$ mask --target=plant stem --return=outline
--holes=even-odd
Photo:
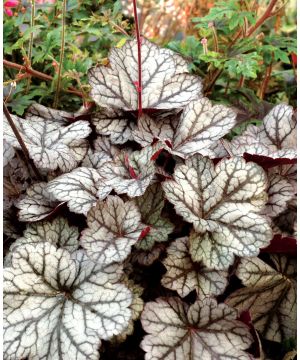
[[[66,10],[67,0],[63,0],[62,22],[61,39],[60,55],[59,62],[58,73],[56,89],[53,105],[53,106],[56,110],[57,107],[61,88],[61,79],[63,64],[64,57],[65,41],[65,26]]]
[[[3,62],[4,67],[16,69],[20,71],[23,71],[37,78],[48,81],[52,81],[53,79],[53,77],[49,75],[43,73],[26,66],[15,63],[4,59]],[[83,94],[79,91],[71,87],[66,90],[66,91],[70,93],[74,94],[80,97],[83,97]]]
[[[278,0],[271,0],[267,8],[262,16],[258,19],[254,25],[249,28],[246,34],[246,38],[247,37],[251,36],[253,32],[254,32],[269,18],[273,16],[272,11],[276,4]]]
[[[245,35],[245,39],[251,36],[266,20],[274,15],[272,11],[276,4],[278,0],[271,0],[267,8],[262,16],[258,19],[254,25],[250,27]],[[223,70],[216,69],[214,73],[213,74],[213,79],[207,86],[205,90],[206,93],[210,91],[219,77],[223,71]],[[236,35],[233,40],[228,47],[228,50],[233,46],[240,37],[242,33],[242,30],[239,30],[239,31]]]
[[[42,177],[39,172],[35,165],[30,159],[28,150],[16,126],[15,125],[13,120],[10,114],[4,101],[3,102],[3,110],[8,122],[12,129],[23,152],[28,165],[30,164],[37,178],[41,180],[43,178]]]
[[[31,65],[32,54],[33,42],[33,29],[35,22],[35,0],[31,0],[31,18],[30,23],[31,31],[28,50],[28,56],[27,54],[29,64]],[[27,83],[25,93],[26,94],[28,94],[30,86],[31,80],[30,76],[29,78],[28,76]]]
[[[260,99],[263,100],[271,75],[272,71],[272,68],[273,64],[271,63],[267,68],[266,73],[261,86],[259,96]],[[272,55],[272,60],[274,57],[274,52]]]
[[[138,60],[138,84],[137,88],[138,96],[138,116],[139,118],[142,114],[143,109],[142,108],[142,71],[141,50],[141,39],[140,34],[138,17],[137,12],[137,5],[136,0],[133,0],[134,18],[135,22],[136,36],[137,40]]]

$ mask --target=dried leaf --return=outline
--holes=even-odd
[[[180,165],[175,168],[174,180],[165,181],[162,185],[168,200],[174,204],[176,212],[186,220],[194,225],[195,232],[190,235],[190,252],[194,261],[202,261],[208,268],[224,269],[233,263],[234,255],[243,256],[254,256],[258,254],[259,248],[267,246],[272,237],[272,231],[266,219],[258,213],[262,210],[266,201],[266,192],[267,180],[262,168],[253,163],[246,163],[243,158],[236,157],[220,161],[215,168],[212,161],[199,155],[195,155],[186,161],[185,165]]]
[[[29,152],[29,154],[37,167],[43,170],[55,170],[58,168],[64,172],[69,171],[76,167],[86,154],[88,145],[85,139],[90,133],[91,129],[88,122],[84,121],[79,121],[67,126],[63,126],[58,123],[52,121],[48,121],[41,118],[28,120],[21,119],[14,115],[11,115],[16,126]],[[4,116],[4,138],[13,146],[19,150],[20,146],[12,130]]]
[[[232,360],[249,360],[253,357],[244,351],[249,347],[253,340],[248,328],[245,324],[237,320],[237,311],[224,304],[219,304],[213,299],[207,298],[202,301],[198,300],[190,307],[176,298],[170,298],[166,299],[160,298],[153,302],[147,303],[143,312],[141,320],[144,330],[150,335],[146,335],[141,344],[142,349],[146,352],[145,360],[184,360],[188,359],[193,360],[209,360],[213,359]]]
[[[219,295],[223,293],[227,285],[227,272],[210,269],[199,263],[193,262],[189,253],[188,242],[188,237],[180,238],[171,244],[167,250],[167,258],[162,262],[168,271],[164,274],[161,282],[166,288],[177,291],[180,296],[183,297],[187,296],[191,291],[196,290],[199,298],[203,298],[207,296]]]
[[[252,317],[255,328],[261,333],[264,338],[273,341],[281,342],[285,339],[296,337],[296,263],[294,259],[290,259],[285,256],[279,255],[272,255],[271,257],[274,267],[273,268],[258,258],[245,258],[241,260],[236,273],[246,287],[236,291],[227,298],[226,303],[240,310],[249,309]]]
[[[196,76],[188,74],[187,63],[177,55],[171,51],[166,49],[161,49],[156,45],[143,38],[141,47],[142,69],[142,108],[147,108],[166,109],[182,107],[192,100],[199,96],[202,88],[201,80]],[[91,97],[99,106],[108,107],[120,108],[124,110],[138,110],[138,93],[137,89],[138,73],[137,50],[137,41],[135,39],[127,42],[122,48],[114,48],[109,57],[111,67],[96,67],[89,70],[89,82],[91,86]]]
[[[143,223],[150,228],[148,233],[144,237],[138,241],[135,245],[138,249],[145,250],[150,250],[154,246],[155,242],[163,242],[168,240],[168,235],[174,230],[174,226],[168,219],[161,217],[161,213],[165,203],[163,191],[159,183],[156,183],[150,186],[149,186],[145,193],[140,197],[136,198],[136,203],[141,213],[141,218]]]
[[[20,209],[19,214],[19,220],[22,221],[32,222],[37,221],[44,219],[50,215],[59,204],[49,193],[47,190],[47,183],[41,182],[33,185],[27,189],[26,194],[16,205],[17,208]]]
[[[59,201],[67,202],[70,211],[80,214],[84,214],[86,215],[90,208],[96,204],[97,198],[97,192],[98,190],[96,185],[100,178],[99,172],[95,169],[91,168],[79,167],[69,173],[61,175],[48,183],[47,190],[53,198]]]
[[[105,202],[99,202],[88,212],[87,219],[88,228],[82,232],[81,241],[82,247],[86,250],[89,257],[94,261],[108,264],[114,262],[119,262],[125,259],[129,254],[131,250],[131,246],[137,241],[141,232],[140,214],[137,207],[133,201],[125,202],[117,196],[108,196]]]
[[[67,250],[59,249],[48,243],[40,243],[34,246],[28,245],[19,247],[13,255],[12,266],[4,269],[4,358],[9,359],[31,358],[55,360],[64,359],[88,359],[95,360],[99,358],[98,349],[100,345],[100,339],[109,339],[114,335],[121,333],[127,326],[131,316],[130,305],[132,301],[132,294],[124,285],[116,283],[119,276],[118,266],[102,267],[92,263],[80,252],[73,260]]]

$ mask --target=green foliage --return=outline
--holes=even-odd
[[[31,78],[29,88],[27,88],[28,78],[18,79],[19,70],[5,68],[4,77],[5,84],[17,80],[17,86],[9,98],[8,105],[17,115],[22,115],[25,109],[34,101],[50,106],[53,104],[54,96],[56,90],[57,72],[61,50],[62,8],[62,2],[48,3],[41,5],[36,5],[34,21],[34,26],[30,28],[31,9],[29,1],[11,17],[5,15],[3,31],[4,39],[4,59],[20,65],[29,65],[36,70],[53,77],[52,83],[36,77]],[[67,0],[66,28],[64,50],[64,60],[62,66],[62,90],[60,96],[60,103],[64,103],[64,108],[75,110],[82,101],[78,96],[66,92],[67,88],[74,87],[84,93],[86,101],[88,92],[85,87],[87,83],[87,70],[93,65],[106,63],[109,50],[112,46],[122,42],[127,37],[117,29],[121,28],[126,32],[131,33],[131,26],[128,20],[124,20],[121,11],[120,2],[111,0],[96,2],[89,0],[80,1],[76,0]],[[32,57],[28,60],[29,41],[33,33]]]

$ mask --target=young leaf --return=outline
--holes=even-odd
[[[141,319],[144,330],[148,333],[145,337],[141,344],[142,349],[146,352],[145,360],[161,360],[165,359],[172,360],[209,360],[213,359],[232,360],[248,360],[253,359],[251,355],[245,352],[249,347],[253,340],[248,328],[245,324],[237,320],[237,311],[224,304],[218,304],[213,298],[207,298],[203,300],[197,300],[194,304],[189,307],[177,298],[159,298],[154,302],[150,302],[146,304]]]
[[[141,217],[137,207],[133,201],[125,202],[117,196],[108,196],[105,202],[99,202],[87,213],[87,222],[88,228],[83,231],[80,239],[81,245],[87,252],[88,256],[94,261],[100,262],[106,264],[114,262],[119,262],[125,259],[129,254],[131,250],[131,246],[136,243],[142,230],[140,219]]]
[[[104,108],[92,114],[92,122],[96,128],[97,133],[101,135],[109,136],[112,143],[115,144],[122,144],[133,139],[132,133],[136,126],[134,118],[131,114],[118,109]]]
[[[18,214],[20,221],[32,222],[37,221],[44,219],[52,214],[55,209],[60,205],[47,191],[47,183],[41,182],[33,185],[27,189],[26,194],[23,199],[19,200],[16,206],[20,210]]]
[[[13,255],[12,260],[12,266],[4,269],[4,355],[6,359],[21,358],[30,358],[55,360],[70,359],[91,359],[95,360],[99,358],[98,349],[100,345],[100,339],[109,339],[114,335],[121,333],[127,326],[131,316],[130,305],[132,301],[132,294],[124,285],[116,283],[120,273],[117,266],[103,267],[94,264],[87,260],[83,254],[79,253],[72,259],[70,253],[63,249],[58,249],[49,243],[40,243],[34,246],[28,245],[19,247]]]
[[[58,168],[64,172],[70,171],[77,166],[79,162],[83,159],[87,151],[87,143],[84,139],[90,134],[91,130],[87,121],[79,121],[67,126],[62,126],[57,123],[51,121],[47,121],[41,118],[33,120],[24,120],[12,115],[15,124],[29,152],[29,154],[38,168],[45,170],[55,170]],[[13,147],[21,148],[12,130],[4,116],[4,137]]]
[[[79,167],[68,173],[62,175],[49,182],[47,186],[47,190],[51,195],[54,198],[59,201],[64,201],[68,203],[70,211],[80,214],[84,214],[86,215],[90,208],[96,204],[97,198],[97,187],[96,185],[100,178],[99,172],[95,169],[91,168]]]
[[[132,262],[136,262],[141,265],[144,266],[149,266],[155,262],[160,256],[161,254],[165,249],[165,245],[161,243],[157,243],[150,249],[152,250],[146,250],[134,249],[130,257],[132,261]]]
[[[281,342],[285,339],[296,337],[296,263],[294,259],[289,259],[285,256],[281,255],[272,255],[271,257],[274,267],[274,269],[259,258],[242,259],[238,267],[236,274],[241,280],[246,287],[236,291],[227,298],[226,303],[240,310],[249,309],[252,317],[255,328],[261,333],[264,338],[273,341]]]
[[[293,116],[293,107],[283,104],[279,104],[270,111],[263,120],[263,124],[258,127],[250,125],[242,135],[234,138],[231,143],[231,150],[236,155],[242,155],[245,153],[269,157],[273,159],[278,159],[282,158],[293,159],[297,157],[296,150],[296,122]]]
[[[174,204],[176,212],[189,222],[193,223],[195,231],[190,236],[190,251],[193,261],[202,261],[208,268],[224,269],[233,263],[234,255],[243,256],[254,256],[258,254],[259,248],[267,246],[272,237],[272,231],[266,219],[258,213],[262,210],[266,201],[266,193],[267,179],[262,168],[253,163],[246,163],[243,158],[235,157],[220,161],[215,168],[212,161],[199,155],[195,155],[186,161],[185,165],[179,165],[175,168],[174,180],[165,181],[162,185],[168,200]]]
[[[108,162],[101,168],[101,181],[98,185],[98,195],[99,199],[103,199],[107,194],[107,189],[109,186],[115,190],[117,194],[126,194],[130,197],[142,196],[153,179],[155,174],[155,166],[153,158],[155,154],[155,147],[148,146],[139,151],[135,151],[129,155],[124,151],[120,152],[114,159],[114,161]]]
[[[180,238],[171,244],[167,250],[168,257],[162,262],[168,271],[164,274],[161,282],[164,287],[177,291],[180,296],[183,297],[187,296],[191,291],[196,290],[199,298],[203,298],[207,296],[219,295],[224,291],[227,285],[227,272],[223,271],[219,271],[207,268],[200,263],[196,263],[192,261],[188,246],[188,237]]]
[[[149,231],[143,238],[138,241],[135,245],[138,249],[146,250],[150,250],[156,242],[163,242],[168,240],[168,235],[174,230],[174,225],[167,219],[161,217],[161,213],[165,203],[163,191],[159,183],[156,183],[150,186],[149,186],[145,193],[140,197],[136,198],[136,203],[141,213],[141,218],[144,225],[149,226]]]
[[[143,109],[151,108],[162,109],[171,109],[185,106],[190,101],[198,97],[202,88],[201,80],[196,76],[189,74],[187,64],[180,56],[167,49],[163,49],[143,38],[141,47],[142,67],[142,105]],[[109,58],[111,67],[95,67],[89,70],[89,82],[91,86],[91,96],[99,106],[107,107],[120,108],[124,110],[138,110],[138,92],[137,86],[138,76],[137,43],[136,39],[126,42],[122,48],[116,48],[112,50]]]

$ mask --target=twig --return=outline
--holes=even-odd
[[[246,34],[246,37],[248,37],[260,27],[266,20],[274,15],[272,12],[272,11],[276,4],[278,0],[271,0],[267,8],[262,16],[258,19],[254,25],[249,28]]]
[[[137,40],[138,60],[138,83],[137,87],[138,97],[138,116],[139,118],[142,114],[143,109],[142,108],[142,72],[141,51],[141,39],[140,34],[138,17],[137,12],[137,5],[136,0],[133,0],[134,18],[135,22],[136,36]]]
[[[129,37],[130,35],[120,26],[113,21],[111,20],[109,20],[109,23],[114,27],[120,32],[126,36]]]
[[[273,67],[272,61],[271,63],[267,68],[266,73],[261,86],[259,96],[260,99],[263,100],[271,75],[272,71],[272,65]],[[274,57],[274,53],[272,53],[272,60]]]
[[[11,127],[24,154],[27,164],[30,164],[36,176],[39,180],[42,180],[42,177],[39,172],[34,163],[30,159],[28,150],[11,116],[4,101],[3,102],[3,110],[8,122]]]
[[[31,32],[29,41],[28,52],[28,56],[27,54],[28,59],[28,63],[31,64],[32,53],[33,43],[33,29],[35,21],[35,0],[31,0],[31,18],[30,22]],[[30,87],[31,79],[32,78],[28,77],[25,92],[26,95],[28,92]]]
[[[16,69],[20,71],[23,71],[33,76],[42,80],[51,81],[53,80],[53,77],[44,73],[38,71],[33,69],[30,67],[18,64],[4,59],[3,62],[4,67]],[[80,97],[83,97],[83,94],[79,91],[71,87],[66,90],[69,94],[70,93],[74,94]]]
[[[61,86],[62,70],[64,57],[65,41],[65,24],[66,12],[67,0],[63,0],[62,22],[61,39],[60,55],[59,62],[58,73],[56,90],[53,105],[54,109],[56,109],[58,104],[59,95],[60,95]]]

